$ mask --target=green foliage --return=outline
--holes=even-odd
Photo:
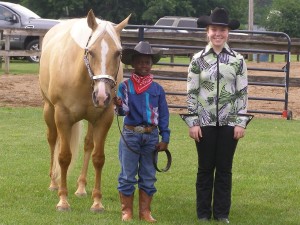
[[[245,24],[247,23],[248,15],[248,1],[244,1],[228,0],[218,0],[216,1],[212,1],[215,2],[215,6],[211,8],[214,9],[215,7],[219,7],[227,9],[229,13],[230,18],[232,19],[236,19],[240,21],[240,23]]]
[[[264,23],[267,29],[273,31],[277,31],[286,33],[291,37],[300,37],[300,7],[299,0],[289,0],[288,3],[284,0],[274,0],[271,8]]]
[[[240,29],[248,29],[248,21],[249,1],[223,0],[185,0],[181,1],[173,0],[130,0],[126,1],[116,0],[102,0],[100,3],[96,0],[80,0],[67,0],[63,1],[55,0],[21,0],[16,1],[32,10],[42,17],[49,18],[68,18],[85,17],[90,9],[93,9],[96,16],[113,22],[118,23],[131,14],[130,24],[145,24],[152,25],[161,17],[169,15],[178,16],[185,16],[198,17],[202,15],[209,15],[211,11],[216,7],[225,7],[230,13],[230,19],[238,19],[241,23]],[[279,31],[287,33],[292,37],[300,37],[300,7],[299,0],[289,0],[287,5],[286,0],[254,0],[254,24],[262,27],[266,26],[270,31]],[[280,16],[275,12],[280,11]]]
[[[83,3],[87,1],[81,2],[83,1],[67,0],[62,1],[56,0],[20,0],[21,4],[27,7],[42,17],[47,18],[52,18],[56,19],[68,17],[70,18],[77,17],[82,17],[87,15],[88,10],[88,6]],[[93,1],[88,1],[91,2]]]
[[[117,189],[117,177],[119,172],[118,149],[119,133],[115,117],[115,119],[107,138],[106,147],[106,161],[104,166],[102,180],[103,202],[106,211],[101,214],[90,213],[89,209],[92,203],[91,197],[94,181],[94,175],[92,163],[90,163],[87,191],[88,197],[79,199],[74,195],[77,177],[81,168],[83,152],[81,150],[78,162],[68,178],[69,198],[72,210],[64,213],[55,211],[55,206],[58,202],[57,192],[51,192],[47,189],[50,181],[48,176],[50,159],[49,151],[46,139],[46,127],[42,117],[42,108],[0,108],[0,141],[1,145],[0,182],[1,186],[0,191],[0,224],[10,225],[19,224],[25,225],[38,224],[70,224],[74,225],[91,224],[121,224],[120,204]],[[245,137],[239,142],[233,165],[233,178],[232,205],[230,217],[232,224],[250,225],[255,224],[293,225],[299,223],[299,210],[300,206],[299,181],[300,172],[297,168],[300,160],[299,150],[300,142],[299,136],[300,124],[299,120],[288,121],[284,119],[264,119],[254,118],[247,128]],[[188,137],[188,130],[185,124],[177,114],[172,114],[170,124],[171,132],[171,141],[169,146],[173,159],[171,169],[166,173],[158,173],[156,186],[158,190],[154,197],[152,207],[152,214],[162,225],[186,225],[199,224],[196,217],[195,200],[195,185],[197,166],[197,155],[194,142]],[[134,220],[129,224],[141,224],[138,219],[138,208],[137,195],[135,195],[134,210]],[[159,153],[159,161],[164,167],[166,158],[163,153]],[[213,221],[206,224],[218,224]]]
[[[211,10],[218,6],[227,8],[230,12],[232,18],[240,18],[242,23],[246,23],[247,19],[247,1],[225,0],[186,0],[182,1],[172,0],[130,0],[126,1],[116,0],[102,0],[100,4],[99,1],[95,0],[84,1],[70,0],[61,1],[57,0],[20,0],[18,2],[32,10],[42,17],[49,18],[56,18],[54,19],[63,18],[84,17],[91,8],[99,18],[103,18],[112,21],[116,23],[122,20],[130,14],[132,14],[130,22],[132,24],[152,24],[160,18],[167,15],[199,17],[200,15],[207,14],[209,15]]]
[[[254,0],[254,23],[258,25],[263,26],[267,16],[269,13],[273,0]]]

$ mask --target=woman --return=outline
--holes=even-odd
[[[189,66],[188,71],[187,91],[188,95],[187,100],[190,117],[186,120],[189,126],[189,136],[195,140],[198,156],[198,170],[196,184],[196,192],[197,214],[199,220],[210,220],[212,216],[216,220],[229,223],[229,214],[231,203],[232,171],[232,167],[233,159],[238,140],[244,136],[247,119],[245,116],[239,116],[247,111],[247,69],[243,56],[230,48],[227,43],[230,30],[237,29],[240,25],[238,21],[234,20],[229,21],[228,14],[223,8],[217,8],[211,12],[211,16],[201,16],[197,22],[199,28],[206,28],[208,43],[205,49],[195,54]]]

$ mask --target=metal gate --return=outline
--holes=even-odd
[[[249,96],[249,102],[254,101],[261,101],[263,106],[269,104],[281,103],[277,110],[270,110],[267,108],[257,108],[247,110],[251,113],[279,115],[289,120],[292,119],[292,112],[288,108],[289,79],[290,73],[290,65],[291,43],[290,37],[287,34],[280,32],[248,31],[244,30],[231,31],[229,41],[232,48],[238,52],[249,58],[253,57],[253,60],[259,62],[267,62],[272,61],[275,57],[280,56],[284,58],[283,66],[279,68],[275,68],[274,64],[268,62],[268,67],[254,67],[248,66],[249,85],[265,88],[270,87],[283,90],[280,97],[271,95],[267,96]],[[141,40],[147,40],[155,48],[162,49],[164,55],[171,56],[172,60],[174,55],[185,55],[191,57],[193,53],[200,51],[206,44],[206,33],[204,29],[192,28],[176,28],[161,26],[151,26],[129,25],[125,28],[132,28],[137,30],[128,31],[127,38],[122,37],[123,47],[131,47],[135,45]],[[186,77],[175,75],[169,75],[165,76],[161,75],[155,76],[155,79],[160,80],[186,81]],[[188,64],[179,64],[171,60],[170,63],[158,63],[158,65],[188,67]],[[186,96],[186,92],[167,91],[166,95],[182,96]],[[169,33],[155,32],[148,33],[147,29],[168,29]],[[170,108],[186,109],[186,105],[181,105],[169,104]],[[179,33],[175,31],[186,29],[186,33]],[[181,37],[179,42],[175,40],[177,36]],[[256,80],[250,73],[256,73]],[[267,73],[267,75],[261,75],[258,73]],[[129,75],[125,73],[125,78]],[[130,36],[136,38],[128,38]],[[169,31],[174,30],[174,32]]]

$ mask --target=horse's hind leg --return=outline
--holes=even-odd
[[[87,175],[90,157],[93,149],[94,148],[93,137],[93,129],[91,124],[89,122],[87,132],[84,143],[84,154],[83,165],[80,176],[78,177],[77,184],[77,191],[74,193],[79,197],[86,196],[87,194],[86,190],[87,180]]]
[[[50,161],[50,173],[49,173],[51,181],[50,182],[49,190],[53,191],[54,190],[58,190],[58,186],[55,175],[53,174],[54,154],[55,146],[57,138],[57,129],[55,124],[54,115],[54,108],[52,104],[45,100],[43,115],[44,115],[44,119],[47,125],[47,138],[50,149],[51,158]]]

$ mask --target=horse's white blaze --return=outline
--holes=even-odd
[[[102,74],[107,74],[106,71],[107,56],[108,50],[109,52],[109,47],[106,41],[103,39],[101,42],[101,60],[102,60],[101,64],[101,68]]]
[[[99,102],[99,105],[104,105],[104,101],[106,100],[107,96],[105,89],[105,83],[103,82],[98,82],[97,87],[96,91],[97,90],[96,96]]]

